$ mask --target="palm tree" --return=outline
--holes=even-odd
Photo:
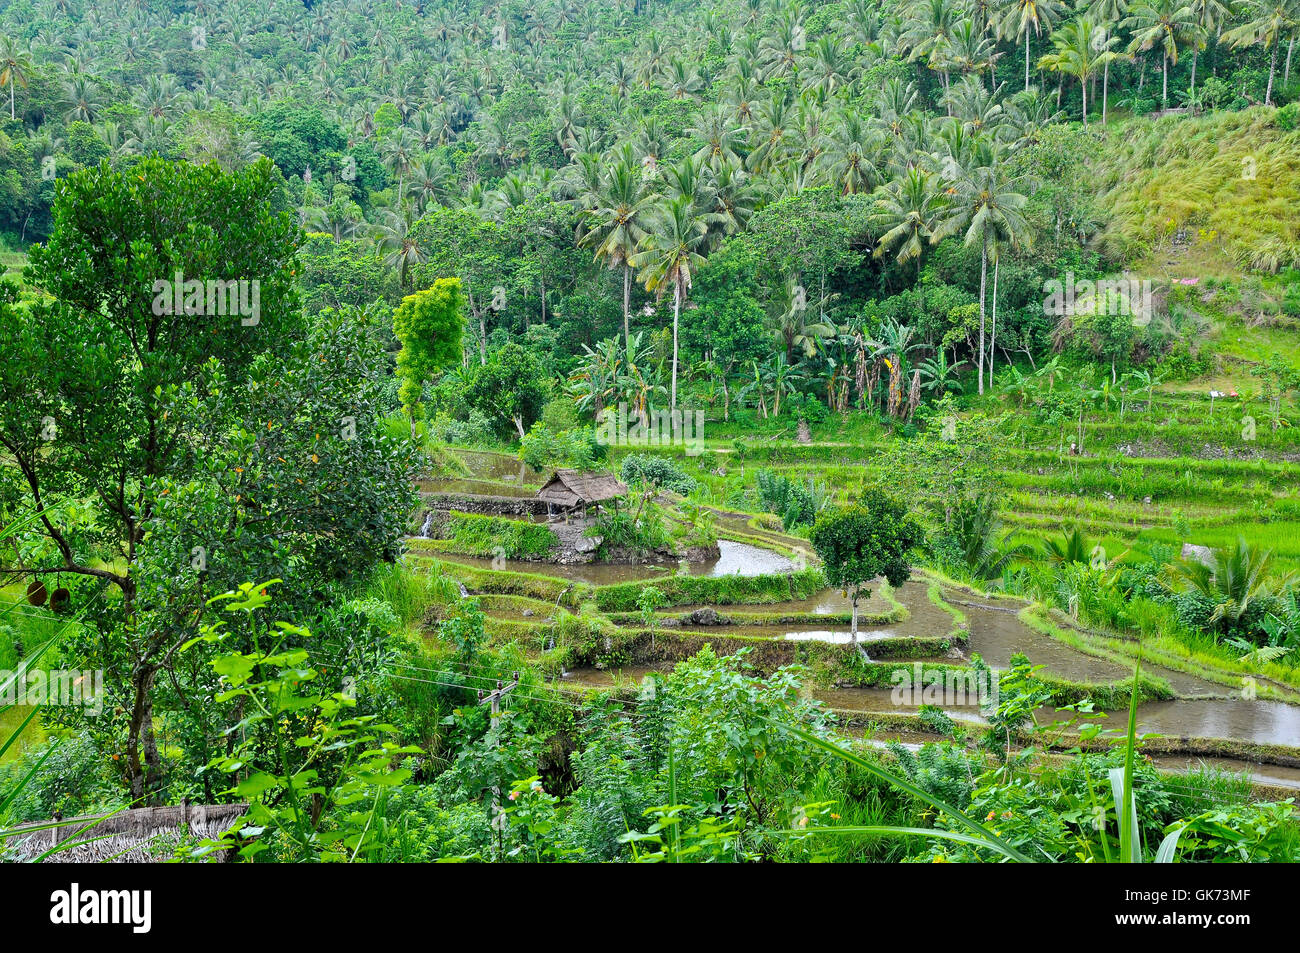
[[[100,100],[95,83],[84,75],[76,75],[65,84],[63,101],[67,108],[65,115],[69,121],[94,122],[100,108]]]
[[[1045,557],[1052,562],[1060,564],[1085,564],[1090,561],[1092,549],[1091,543],[1077,526],[1067,531],[1061,540],[1052,538],[1044,539],[1042,544]]]
[[[1175,565],[1175,572],[1190,584],[1192,589],[1213,603],[1214,607],[1210,620],[1211,625],[1239,623],[1253,605],[1267,598],[1275,588],[1268,579],[1272,553],[1246,541],[1244,537],[1239,536],[1236,543],[1212,550],[1208,564],[1193,560],[1187,560]]]
[[[991,149],[982,149],[984,154],[973,160],[973,168],[962,173],[952,187],[954,194],[948,215],[934,231],[930,242],[936,243],[946,237],[964,232],[964,241],[969,247],[979,243],[981,250],[980,313],[980,338],[977,367],[980,395],[984,392],[987,275],[991,244],[996,242],[1015,245],[1028,237],[1029,226],[1022,212],[1029,199],[1019,190],[1022,186],[1022,179],[1009,170]]]
[[[1051,40],[1055,51],[1040,58],[1039,67],[1073,76],[1080,82],[1082,97],[1082,114],[1084,130],[1088,125],[1088,88],[1098,68],[1106,66],[1118,56],[1111,49],[1119,40],[1087,16],[1075,18],[1052,33]]]
[[[845,109],[839,113],[831,138],[831,144],[823,156],[828,173],[843,195],[848,195],[871,191],[881,176],[880,147],[879,137],[856,110]]]
[[[652,198],[640,169],[629,150],[623,157],[614,162],[601,182],[594,204],[585,214],[584,233],[579,244],[595,248],[595,256],[611,268],[623,267],[623,306],[624,340],[630,347],[630,294],[632,262],[646,234],[646,222]]]
[[[961,554],[961,569],[968,573],[969,577],[980,583],[999,578],[1011,563],[1030,555],[1029,544],[1015,541],[1016,533],[1015,528],[1005,528],[997,516],[996,499],[990,495],[983,495],[973,500],[964,501],[956,507],[951,524],[952,536],[957,543]]]
[[[1233,15],[1231,0],[1187,0],[1193,23],[1197,34],[1194,38],[1189,94],[1190,99],[1195,99],[1196,77],[1199,51],[1203,48],[1210,37],[1217,37],[1225,22]]]
[[[16,119],[15,106],[15,84],[27,89],[29,73],[33,69],[29,51],[19,43],[7,37],[2,37],[0,41],[0,87],[8,85],[10,94],[11,120]]]
[[[1177,65],[1180,49],[1194,40],[1196,27],[1190,7],[1183,5],[1184,0],[1142,0],[1132,7],[1128,16],[1121,22],[1121,26],[1133,28],[1134,34],[1128,46],[1128,52],[1132,54],[1159,46],[1162,58],[1162,108],[1168,108],[1168,70],[1170,65]]]
[[[892,179],[880,191],[872,218],[873,225],[885,229],[878,241],[873,255],[880,258],[887,252],[895,252],[895,259],[900,265],[915,259],[919,281],[924,246],[931,239],[944,203],[943,196],[934,186],[928,173],[918,167],[910,167],[900,179]]]
[[[1266,94],[1265,105],[1270,105],[1280,40],[1286,34],[1295,30],[1300,24],[1300,0],[1244,0],[1244,9],[1248,18],[1247,23],[1224,33],[1223,38],[1237,48],[1249,45],[1260,44],[1272,50]]]
[[[775,333],[787,362],[794,362],[796,349],[801,351],[806,358],[816,353],[817,342],[833,337],[835,333],[835,327],[820,319],[821,309],[816,310],[818,317],[814,317],[814,309],[809,307],[805,290],[795,277],[790,277],[780,287],[769,303],[769,324]]]
[[[1025,90],[1029,90],[1030,82],[1031,32],[1037,36],[1041,36],[1045,28],[1049,31],[1062,14],[1064,6],[1059,0],[1008,0],[999,25],[1001,35],[1008,38],[1022,36],[1025,47]]]
[[[1088,3],[1086,12],[1103,32],[1104,36],[1109,37],[1127,12],[1128,0],[1092,0]],[[1111,61],[1107,60],[1103,65],[1103,103],[1102,116],[1103,126],[1107,123],[1109,65]]]
[[[414,211],[400,194],[395,207],[381,211],[381,221],[372,228],[379,248],[387,253],[384,259],[385,265],[397,269],[399,274],[399,287],[405,289],[410,267],[424,260],[426,256],[413,233],[416,217]]]
[[[699,212],[689,196],[680,195],[664,203],[656,212],[645,238],[644,248],[631,256],[630,263],[642,271],[646,289],[661,297],[671,286],[674,299],[672,367],[669,413],[676,411],[680,312],[684,300],[691,287],[693,271],[704,263],[702,252],[706,244],[712,213]]]

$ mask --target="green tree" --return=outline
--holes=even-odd
[[[1266,91],[1265,104],[1270,105],[1280,43],[1284,36],[1295,31],[1300,23],[1300,2],[1296,0],[1244,0],[1243,9],[1246,19],[1245,23],[1224,33],[1223,38],[1235,48],[1258,44],[1271,51],[1268,82]]]
[[[424,386],[435,372],[459,363],[463,353],[463,343],[465,298],[458,278],[442,278],[436,280],[431,288],[406,296],[393,313],[393,328],[401,347],[397,357],[396,373],[400,381],[399,397],[410,420],[414,437],[416,416],[422,412],[422,398]]]
[[[487,363],[475,369],[470,378],[466,393],[466,401],[490,417],[512,425],[520,440],[526,435],[529,427],[539,418],[551,392],[542,367],[534,356],[518,344],[510,342],[495,353]]]
[[[61,572],[86,599],[102,589],[103,609],[92,614],[83,647],[118,693],[100,730],[121,729],[114,739],[133,800],[158,798],[162,767],[153,714],[159,672],[174,673],[174,649],[193,632],[194,612],[209,596],[280,566],[295,570],[295,595],[351,574],[359,562],[394,556],[409,505],[409,466],[391,459],[394,448],[374,433],[377,346],[358,324],[341,318],[309,328],[293,287],[297,230],[290,213],[274,211],[277,184],[268,160],[231,175],[215,167],[144,159],[126,174],[101,166],[71,174],[60,182],[51,240],[32,249],[25,280],[49,296],[26,307],[0,307],[0,337],[7,357],[0,367],[0,444],[15,465],[3,475],[12,505],[37,518],[11,573],[46,578]],[[207,281],[244,281],[256,306],[241,314],[215,306]],[[170,291],[178,273],[201,289],[176,306]]]
[[[0,38],[0,87],[8,85],[10,96],[11,120],[16,119],[14,93],[16,84],[27,90],[29,76],[32,69],[32,64],[29,51],[18,42],[8,37]]]
[[[810,534],[812,546],[823,563],[823,570],[829,583],[850,593],[852,608],[851,631],[855,641],[858,633],[857,608],[859,599],[870,594],[866,586],[872,580],[883,576],[893,587],[901,586],[911,573],[910,552],[923,542],[923,532],[901,503],[880,491],[868,490],[862,494],[857,504],[828,511],[819,516]]]

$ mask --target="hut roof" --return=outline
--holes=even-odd
[[[538,499],[568,507],[580,504],[596,503],[625,496],[628,491],[628,487],[611,474],[599,472],[583,472],[571,469],[557,469],[536,494]]]
[[[233,825],[247,810],[247,804],[153,806],[104,815],[92,815],[19,826],[0,839],[0,856],[9,851],[20,860],[31,861],[65,841],[73,845],[51,855],[50,861],[67,863],[132,862],[154,862],[167,858],[184,837],[215,838]]]

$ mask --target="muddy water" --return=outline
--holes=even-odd
[[[692,575],[709,576],[739,575],[746,576],[785,573],[792,571],[794,567],[791,560],[773,551],[742,543],[725,540],[718,540],[720,555],[716,560],[687,563],[687,572]]]
[[[1300,707],[1271,701],[1219,700],[1176,700],[1141,704],[1138,710],[1138,733],[1154,733],[1175,737],[1220,738],[1300,747]],[[852,711],[872,712],[911,711],[920,706],[894,704],[889,688],[847,688],[814,691],[813,695],[830,707]],[[942,706],[951,718],[982,722],[977,704]],[[1044,709],[1034,713],[1038,723],[1047,725],[1073,716],[1069,713],[1058,713],[1053,709]],[[1122,711],[1103,721],[1109,727],[1122,730]]]
[[[1223,772],[1246,775],[1252,780],[1260,783],[1300,790],[1300,768],[1260,764],[1237,759],[1205,757],[1193,757],[1178,755],[1160,755],[1150,757],[1154,764],[1162,770],[1180,773],[1195,771],[1203,767],[1210,767]]]
[[[539,486],[545,477],[543,473],[534,469],[516,458],[505,454],[483,451],[454,450],[455,455],[464,463],[472,476],[478,479],[502,482],[509,482]]]
[[[565,565],[543,562],[511,560],[495,561],[491,559],[453,554],[436,554],[438,559],[479,568],[545,575],[596,585],[603,585],[655,579],[681,572],[697,576],[741,575],[746,576],[785,572],[791,568],[790,562],[778,554],[746,544],[724,541],[719,542],[720,558],[701,562],[665,561],[630,564],[601,564]]]
[[[1043,665],[1046,672],[1076,681],[1105,682],[1122,679],[1132,674],[1126,668],[1086,655],[1028,627],[1013,612],[962,605],[961,609],[967,616],[970,628],[970,653],[977,653],[993,668],[1008,669],[1012,654],[1025,654],[1033,665]]]
[[[663,670],[650,666],[627,666],[615,669],[606,669],[584,668],[567,672],[555,682],[557,688],[571,687],[597,689],[611,689],[619,686],[638,685],[648,676]]]
[[[890,638],[946,635],[953,627],[952,617],[929,600],[925,582],[909,581],[893,593],[909,609],[910,617],[901,622],[882,625],[859,625],[858,640],[863,643]],[[844,645],[852,641],[848,623],[839,622],[830,625],[792,624],[738,624],[718,628],[719,634],[798,641],[820,641]],[[851,611],[851,602],[840,590],[826,589],[807,599],[782,601],[778,603],[714,607],[724,614],[810,614],[817,615],[846,614]],[[859,602],[859,616],[889,612],[894,606],[880,595],[879,589],[875,587],[870,598]],[[703,606],[689,605],[672,608],[672,615],[687,613]],[[696,631],[710,631],[700,627],[690,627]]]
[[[1300,707],[1274,701],[1235,699],[1221,700],[1178,700],[1148,703],[1138,707],[1138,730],[1180,737],[1233,738],[1240,740],[1300,747]]]

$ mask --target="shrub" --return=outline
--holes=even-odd
[[[584,470],[590,469],[605,456],[606,448],[598,443],[591,427],[585,427],[558,432],[543,422],[537,422],[521,440],[520,459],[535,469],[542,470],[552,467],[561,466]]]
[[[632,454],[624,458],[621,469],[621,475],[624,482],[630,485],[640,485],[666,489],[684,496],[692,492],[697,487],[697,482],[669,458],[651,455]]]

